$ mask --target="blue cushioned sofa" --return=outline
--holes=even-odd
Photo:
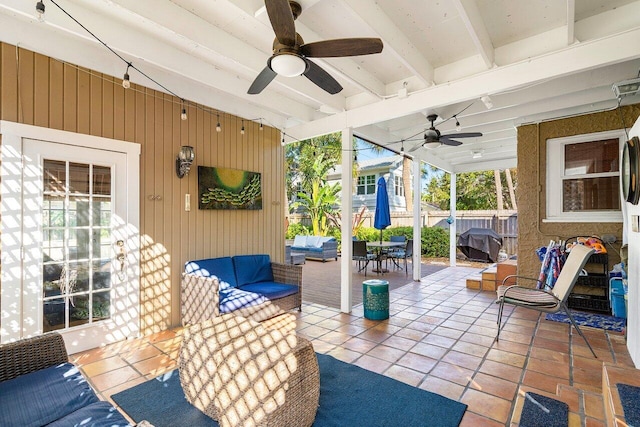
[[[325,262],[328,260],[333,259],[337,260],[337,242],[334,237],[326,236],[313,236],[297,235],[291,247],[292,252],[304,253],[306,259],[319,259]]]
[[[268,254],[243,255],[188,261],[185,265],[181,286],[182,323],[185,325],[198,323],[222,314],[233,313],[257,321],[265,320],[295,308],[301,309],[302,283],[302,267],[298,265],[290,265],[271,262]]]
[[[69,362],[64,342],[60,334],[53,332],[0,346],[0,426],[59,426],[114,427],[132,426],[117,409],[108,402],[100,401],[78,368]]]

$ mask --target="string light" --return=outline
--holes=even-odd
[[[123,88],[128,89],[130,88],[130,77],[128,73],[129,69],[132,65],[130,62],[128,63],[127,64],[127,68],[123,77],[123,79],[122,84]]]
[[[112,48],[89,29],[63,8],[59,4],[52,0],[52,3],[63,13],[87,32],[87,33],[119,59],[127,65],[122,82],[122,87],[128,90],[131,86],[129,71],[130,68],[134,69],[144,77],[181,101],[181,120],[187,120],[187,114],[185,106],[185,100],[168,88],[137,67],[130,61],[125,58]],[[36,4],[36,12],[39,20],[44,20],[45,6],[43,0],[38,0]],[[222,132],[220,120],[220,111],[216,112],[217,117],[216,132]],[[212,115],[215,112],[196,104],[194,108],[198,108]],[[264,130],[263,118],[258,118],[251,121],[260,120],[260,131]],[[245,135],[244,118],[242,122],[241,134]],[[283,133],[283,143],[285,138]]]
[[[39,0],[36,5],[36,14],[38,21],[43,22],[44,20],[45,6],[42,0]]]

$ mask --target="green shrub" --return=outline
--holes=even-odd
[[[296,235],[309,235],[310,233],[310,229],[302,224],[300,223],[293,223],[289,225],[289,226],[286,233],[286,239],[294,239]]]
[[[421,251],[423,256],[430,257],[449,257],[449,234],[447,230],[439,227],[423,227],[421,231]]]
[[[439,227],[423,227],[421,230],[421,251],[423,256],[430,257],[449,257],[449,234],[447,230]],[[389,241],[391,236],[403,235],[408,240],[413,238],[413,227],[409,226],[402,226],[400,227],[393,227],[383,230],[383,235],[382,240]],[[359,232],[357,237],[362,240],[372,241],[380,239],[380,231],[374,228],[362,228]]]

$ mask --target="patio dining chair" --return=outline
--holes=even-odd
[[[505,303],[518,307],[522,307],[546,313],[553,313],[564,311],[575,329],[584,340],[594,356],[597,357],[589,342],[575,321],[567,305],[568,298],[581,272],[591,255],[595,250],[583,245],[576,245],[571,250],[560,272],[554,287],[550,290],[544,290],[544,283],[537,279],[513,275],[507,276],[497,290],[499,308],[497,321],[498,327],[496,341],[498,341],[500,332],[504,327],[502,323],[502,317]],[[507,286],[506,283],[513,283],[514,279],[535,280],[541,289],[536,289],[518,285]]]
[[[367,267],[370,261],[375,260],[376,255],[368,252],[367,247],[367,241],[353,241],[353,245],[352,260],[357,261],[358,268],[358,272],[364,271],[366,276],[367,271]]]
[[[394,263],[399,268],[399,264],[398,262],[401,258],[404,262],[405,274],[408,275],[408,259],[411,259],[413,255],[413,241],[414,240],[410,239],[406,241],[406,246],[388,254],[388,256]]]

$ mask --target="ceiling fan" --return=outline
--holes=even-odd
[[[411,148],[408,152],[412,152],[422,147],[429,147],[442,145],[455,146],[462,145],[462,142],[450,138],[458,138],[481,137],[483,134],[479,132],[472,132],[448,134],[442,135],[440,131],[434,127],[434,123],[438,116],[435,114],[427,115],[427,120],[431,122],[430,128],[425,131],[423,142]]]
[[[332,76],[308,58],[342,57],[373,54],[382,52],[383,44],[379,38],[351,38],[327,40],[305,44],[302,38],[295,30],[294,20],[301,14],[301,5],[295,1],[283,0],[265,0],[266,9],[276,37],[273,44],[273,55],[267,60],[267,65],[256,78],[248,90],[248,94],[258,94],[278,75],[289,77],[303,75],[328,93],[333,94],[340,92],[343,88]]]

